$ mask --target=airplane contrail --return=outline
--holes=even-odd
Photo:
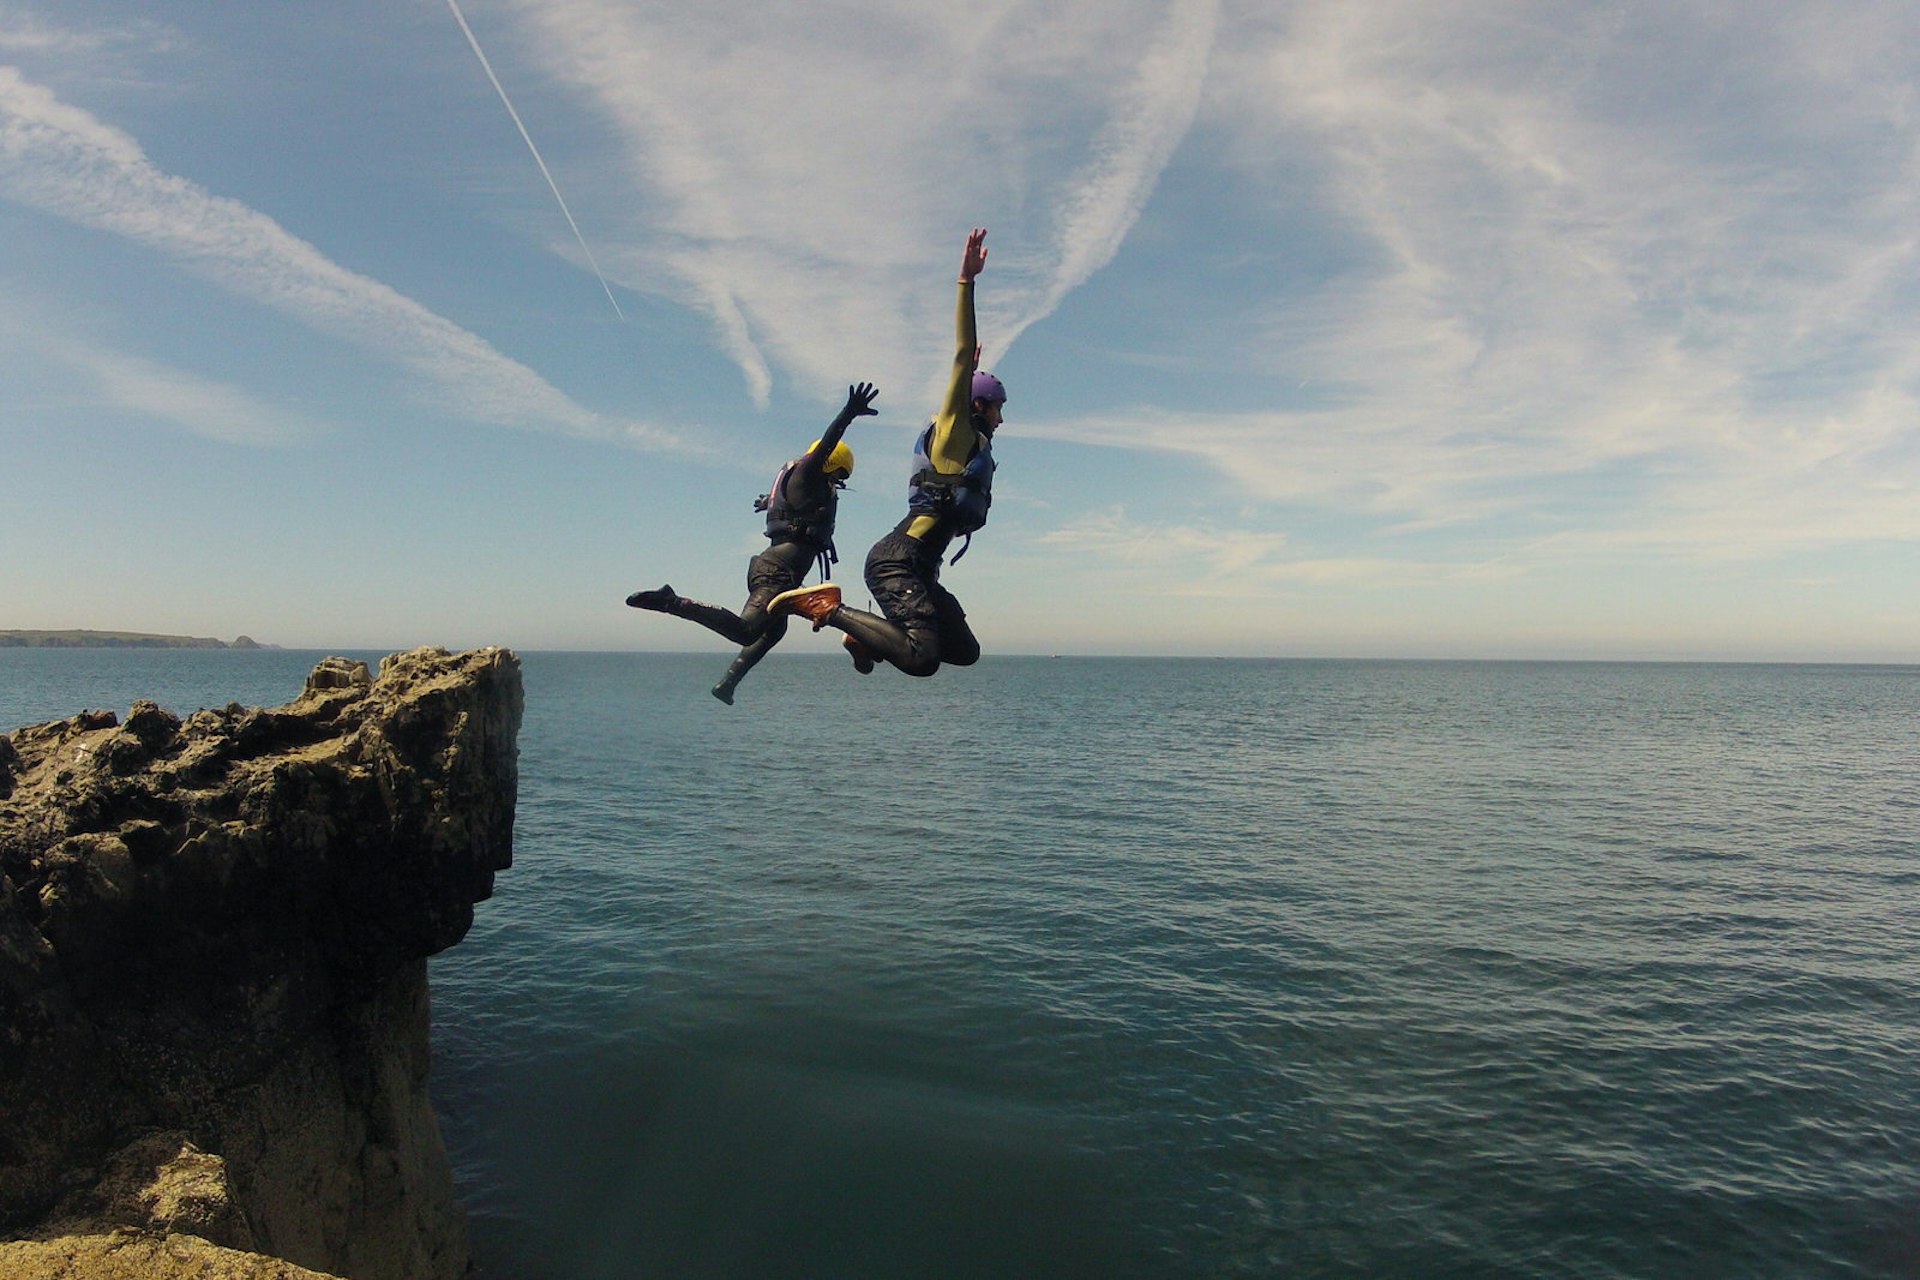
[[[456,0],[447,0],[448,5],[471,47],[521,135],[554,196],[586,258],[618,316],[624,323],[625,317],[549,170],[468,23]]]

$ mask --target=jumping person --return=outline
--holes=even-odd
[[[875,415],[872,403],[878,393],[870,383],[851,386],[845,407],[806,453],[784,465],[754,509],[766,511],[766,535],[771,545],[750,561],[747,578],[749,594],[740,613],[679,596],[670,585],[634,593],[625,600],[628,605],[690,619],[743,647],[711,694],[730,705],[738,682],[784,637],[789,618],[768,608],[769,603],[802,583],[811,566],[818,562],[824,579],[837,556],[833,544],[838,492],[854,471],[853,452],[841,439],[854,417]],[[840,590],[833,586],[830,591],[836,600]]]
[[[944,405],[918,438],[905,518],[871,548],[865,564],[865,583],[885,617],[841,605],[841,590],[831,584],[785,591],[767,606],[771,614],[801,613],[815,625],[838,628],[859,672],[870,673],[877,657],[910,676],[931,676],[941,664],[972,665],[981,651],[958,600],[938,582],[946,550],[956,534],[968,538],[987,521],[994,467],[990,441],[1001,423],[1006,390],[995,375],[979,370],[973,286],[986,260],[985,229],[975,229],[968,237],[960,270],[956,315],[956,351]]]

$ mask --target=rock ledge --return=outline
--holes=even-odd
[[[124,720],[96,711],[0,736],[0,1171],[0,1274],[12,1277],[298,1277],[322,1273],[362,1280],[442,1280],[468,1271],[464,1226],[426,1089],[428,1067],[426,958],[460,940],[511,854],[522,697],[518,661],[508,650],[416,650],[384,659],[376,678],[363,663],[331,657],[315,668],[298,700],[274,709],[228,707],[179,718],[144,700]]]

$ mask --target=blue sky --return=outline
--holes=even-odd
[[[950,352],[953,279],[968,228],[991,229],[979,297],[986,361],[1010,386],[993,522],[948,576],[989,652],[1920,661],[1920,72],[1920,10],[1906,3],[1793,4],[1018,0],[969,4],[464,0],[460,9],[564,199],[570,222],[445,0],[313,5],[0,0],[0,627],[158,630],[335,648],[501,643],[523,648],[727,649],[691,624],[625,609],[627,592],[669,580],[684,593],[737,606],[760,531],[750,503],[780,463],[815,437],[857,379],[878,383],[880,415],[853,428],[858,471],[841,508],[842,581],[857,602],[864,549],[900,516],[912,434],[935,404]]]

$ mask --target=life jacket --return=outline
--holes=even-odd
[[[991,502],[991,486],[995,464],[992,457],[990,437],[976,431],[974,447],[964,468],[958,473],[941,473],[932,466],[930,445],[933,428],[931,422],[917,439],[914,456],[914,471],[909,479],[908,508],[910,513],[930,515],[948,521],[953,531],[966,536],[968,541],[954,557],[955,563],[965,553],[972,534],[986,524]]]
[[[795,459],[785,464],[777,473],[769,492],[756,499],[754,510],[766,512],[766,536],[772,542],[793,542],[812,549],[817,553],[823,578],[829,576],[830,568],[838,559],[833,537],[837,514],[838,485],[822,473],[817,491],[810,486],[799,502],[790,497],[788,480],[802,459]]]

